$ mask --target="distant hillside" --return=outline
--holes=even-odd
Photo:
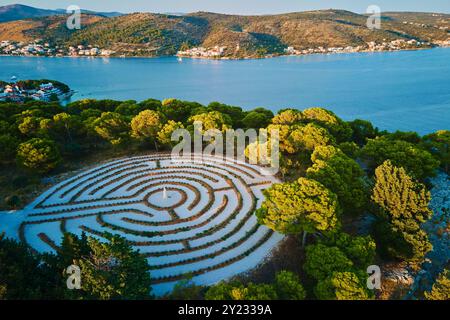
[[[73,45],[78,44],[90,44],[101,47],[107,47],[122,54],[139,55],[159,55],[174,54],[184,42],[193,45],[200,45],[207,34],[209,29],[208,22],[203,19],[191,16],[175,16],[146,13],[137,13],[108,19],[104,19],[78,32],[74,33],[68,42]]]
[[[16,4],[11,4],[13,5],[0,6],[0,22],[5,22],[36,18],[42,17],[46,17],[54,15],[66,15],[66,9],[58,9],[54,10],[42,9],[24,5]],[[82,10],[82,13],[93,15],[97,15],[107,17],[113,17],[122,15],[121,13],[115,12],[98,12],[86,10]]]
[[[110,18],[86,15],[87,23],[83,24],[83,30],[72,32],[64,30],[63,16],[39,18],[0,24],[0,40],[5,40],[41,38],[53,42],[67,44],[88,44],[114,50],[119,54],[132,55],[164,55],[173,54],[181,48],[197,46],[212,47],[217,45],[228,47],[224,54],[229,57],[254,57],[266,54],[280,54],[288,45],[300,49],[320,47],[339,47],[364,45],[371,41],[381,42],[399,39],[414,39],[433,42],[450,39],[450,15],[430,13],[384,13],[381,30],[370,31],[366,26],[367,16],[341,10],[321,10],[277,15],[251,16],[228,15],[204,12],[191,13],[182,16],[162,14],[137,13]]]
[[[450,27],[450,14],[432,13],[428,13],[406,12],[387,12],[382,15],[401,21],[406,21],[416,23],[427,24],[431,26],[436,25],[442,27]]]
[[[66,28],[66,16],[59,15],[42,18],[38,18],[0,23],[0,40],[21,41],[30,41],[38,39],[44,39],[51,42],[64,42],[69,40],[71,35],[75,32]],[[100,21],[105,18],[98,16],[87,15],[83,14],[81,20],[82,28],[87,28],[92,24]]]
[[[23,5],[14,4],[12,5],[8,5],[0,7],[0,22],[4,22],[20,20],[24,19],[41,17],[53,15],[61,13],[54,10],[41,9]]]

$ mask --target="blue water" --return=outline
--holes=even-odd
[[[256,60],[228,61],[217,61],[184,59],[181,63],[175,57],[157,58],[131,58],[127,59],[113,58],[64,58],[0,57],[0,79],[7,80],[14,75],[22,79],[51,78],[66,83],[77,92],[73,100],[85,98],[107,98],[121,100],[155,98],[176,98],[206,103],[218,101],[248,109],[261,106],[276,111],[282,108],[295,107],[302,109],[313,106],[321,106],[332,110],[347,121],[356,118],[368,119],[380,128],[390,130],[413,130],[423,134],[442,129],[450,129],[450,49],[434,49],[430,50],[386,53],[366,53],[331,55],[317,55]]]

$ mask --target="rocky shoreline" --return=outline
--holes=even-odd
[[[427,256],[421,267],[421,270],[416,274],[411,288],[405,299],[411,300],[420,299],[424,291],[430,291],[436,278],[448,264],[450,260],[450,176],[444,173],[441,173],[431,180],[433,187],[431,190],[432,198],[430,206],[434,213],[433,217],[423,226],[428,235],[430,240],[433,245],[433,250]]]
[[[377,51],[369,50],[352,51],[332,52],[316,52],[301,54],[273,54],[262,56],[256,56],[234,57],[230,56],[218,57],[202,57],[174,55],[145,55],[141,56],[125,55],[96,56],[73,56],[69,55],[49,56],[25,55],[18,55],[0,54],[0,57],[33,57],[56,58],[74,58],[103,59],[107,59],[112,58],[117,59],[140,58],[149,58],[147,59],[155,58],[172,57],[180,59],[210,60],[230,61],[249,60],[267,59],[283,57],[296,57],[318,55],[333,55],[344,54],[367,53],[381,53],[394,52],[415,51],[430,50],[438,48],[450,48],[450,45],[435,45],[437,46],[422,48],[409,48],[393,50],[375,50]]]

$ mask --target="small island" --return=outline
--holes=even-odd
[[[66,100],[73,95],[73,91],[65,84],[59,81],[42,79],[43,80],[19,80],[15,77],[12,77],[10,82],[0,81],[0,101],[9,102],[16,102],[21,103],[32,100],[47,102],[58,102]]]

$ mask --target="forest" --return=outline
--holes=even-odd
[[[286,300],[318,299],[323,300],[362,300],[379,298],[379,293],[366,287],[367,266],[391,263],[406,263],[420,270],[420,266],[433,247],[422,225],[432,218],[430,180],[439,173],[450,173],[450,131],[444,130],[423,136],[413,132],[383,132],[365,120],[344,121],[332,112],[322,108],[284,109],[275,114],[264,107],[246,111],[239,107],[213,102],[208,105],[174,99],[160,100],[149,99],[144,101],[82,100],[63,106],[55,102],[0,103],[0,210],[20,209],[30,202],[38,191],[43,191],[54,182],[51,178],[107,159],[171,149],[171,132],[180,128],[191,130],[195,121],[202,121],[204,129],[278,129],[280,134],[280,182],[265,190],[263,204],[255,213],[259,223],[285,236],[292,246],[282,246],[275,255],[295,257],[294,263],[269,263],[253,273],[236,277],[209,287],[196,285],[188,278],[179,282],[173,292],[162,299],[259,300],[281,299]],[[104,235],[111,241],[104,243],[90,237],[65,234],[61,249],[55,254],[40,254],[23,244],[0,235],[0,299],[152,299],[150,270],[144,257],[132,249],[125,239],[111,234]],[[444,269],[430,290],[422,293],[422,298],[441,300],[450,299],[449,272]],[[82,290],[75,291],[66,289],[64,269],[74,261],[82,268],[84,277]],[[357,229],[362,217],[370,217],[372,222],[367,233]]]

